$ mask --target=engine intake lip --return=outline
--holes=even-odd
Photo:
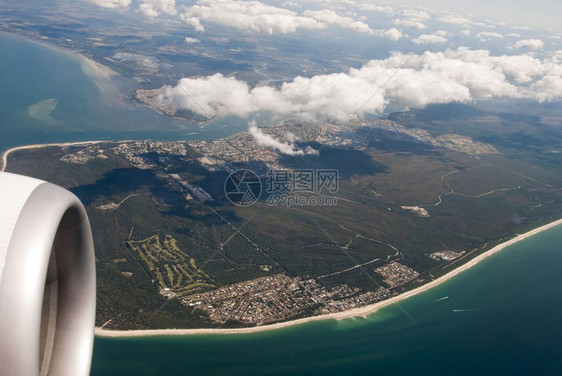
[[[88,218],[83,206],[76,196],[64,189],[49,183],[8,173],[0,173],[0,215],[8,219],[8,231],[0,232],[0,332],[2,336],[0,343],[0,361],[2,372],[11,375],[89,375],[93,346],[95,318],[95,262],[92,237]],[[3,211],[7,207],[11,212]]]

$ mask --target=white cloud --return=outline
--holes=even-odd
[[[308,17],[317,21],[324,24],[331,25],[337,25],[345,29],[349,29],[357,32],[364,33],[371,33],[373,32],[368,25],[361,21],[356,21],[349,17],[345,17],[338,14],[332,10],[321,10],[315,11],[307,10],[301,14],[303,16]]]
[[[126,8],[130,6],[131,2],[131,0],[87,0],[90,2],[101,7],[114,9],[117,8]]]
[[[145,16],[150,17],[156,17],[162,14],[171,15],[176,15],[177,11],[175,7],[175,0],[142,0],[141,4],[139,5],[139,9]]]
[[[402,37],[402,33],[395,28],[385,29],[373,29],[365,22],[366,16],[358,17],[356,13],[345,12],[343,16],[332,9],[312,10],[305,10],[299,14],[292,10],[267,4],[256,0],[196,0],[192,6],[183,6],[179,18],[186,24],[192,27],[199,32],[205,31],[204,23],[211,23],[235,28],[249,33],[284,34],[292,33],[298,30],[322,30],[332,26],[336,26],[357,32],[389,39],[395,41]],[[163,15],[174,15],[178,13],[175,0],[138,0],[138,10],[147,17],[154,18]],[[131,6],[131,0],[87,0],[100,6],[114,8]],[[389,7],[376,8],[367,4],[356,3],[352,0],[348,0],[343,3],[363,8],[391,11]],[[299,4],[289,1],[281,3],[284,7],[303,8]],[[342,2],[335,2],[331,8],[337,9]],[[424,18],[425,12],[411,13]]]
[[[476,34],[476,37],[483,41],[489,40],[494,38],[499,39],[505,38],[504,37],[502,34],[494,32],[480,32]]]
[[[204,27],[203,26],[198,18],[186,16],[185,14],[181,14],[180,17],[186,24],[192,27],[197,31],[199,32],[203,32],[204,31]]]
[[[400,39],[403,35],[401,31],[395,28],[390,28],[392,29],[384,30],[374,30],[371,34],[389,39],[393,41],[396,41]]]
[[[377,30],[372,30],[365,22],[341,15],[331,9],[317,10],[306,10],[300,14],[288,9],[270,5],[257,1],[223,0],[198,0],[196,4],[186,8],[180,18],[200,32],[204,30],[203,22],[207,22],[232,27],[249,33],[283,34],[292,33],[300,29],[315,30],[323,29],[333,25],[346,29],[361,33],[379,34]],[[392,32],[391,38],[395,37],[396,33]]]
[[[407,9],[400,12],[402,15],[408,18],[413,18],[417,19],[426,20],[430,19],[430,17],[428,13],[424,11],[420,10],[411,9]]]
[[[291,133],[286,134],[286,141],[282,142],[275,139],[270,135],[263,133],[261,129],[258,128],[255,121],[249,122],[249,132],[253,137],[258,145],[276,150],[283,154],[295,156],[298,155],[319,155],[318,151],[308,146],[304,149],[300,149],[294,144],[295,136]]]
[[[466,30],[462,30],[460,33],[466,36],[470,36],[471,34],[471,30],[465,29]]]
[[[395,14],[394,9],[390,6],[384,6],[368,3],[355,3],[355,6],[360,9],[366,11],[381,12],[389,14]]]
[[[403,19],[396,19],[392,21],[394,25],[399,25],[414,28],[420,30],[426,29],[427,28],[419,19],[413,18],[405,18]]]
[[[446,38],[440,35],[434,34],[433,35],[429,34],[423,34],[418,37],[412,40],[412,42],[419,45],[430,44],[441,44],[446,42],[447,40]]]
[[[513,47],[517,49],[523,48],[535,50],[544,48],[544,43],[542,40],[538,39],[522,39],[524,40],[519,40],[514,43]]]
[[[417,29],[422,30],[427,28],[423,22],[431,18],[427,12],[419,10],[411,9],[406,9],[399,12],[403,18],[394,19],[393,24]]]
[[[185,40],[186,43],[189,44],[193,44],[200,43],[200,40],[196,38],[188,37],[186,37]]]
[[[289,10],[272,6],[256,1],[216,0],[199,0],[196,4],[186,10],[182,15],[183,20],[201,31],[201,20],[222,25],[233,27],[247,32],[273,34],[278,33],[284,34],[295,32],[298,28],[315,29],[320,29],[324,26],[313,19],[299,16],[294,12]]]
[[[521,35],[517,33],[510,33],[505,35],[507,36],[505,37],[521,37]]]
[[[179,81],[178,85],[165,91],[165,96],[169,97],[175,100],[179,107],[188,109],[204,116],[223,116],[231,114],[243,116],[258,109],[252,102],[248,86],[245,82],[239,81],[231,77],[225,77],[221,74],[217,74],[211,76],[196,78],[184,78]],[[190,96],[185,93],[192,93]]]
[[[473,21],[463,16],[454,14],[448,14],[437,19],[437,20],[445,23],[461,25],[465,26],[465,27],[470,25],[473,24]]]
[[[246,82],[218,74],[212,76],[181,79],[177,86],[166,90],[166,96],[174,100],[179,106],[206,116],[247,115],[258,110],[313,118],[318,117],[335,119],[344,121],[361,108],[359,115],[382,112],[390,101],[398,101],[408,106],[421,107],[434,103],[464,102],[479,98],[503,97],[512,98],[532,98],[540,100],[551,100],[562,96],[562,86],[557,86],[562,80],[562,52],[542,61],[528,55],[502,56],[493,56],[487,50],[473,50],[462,47],[444,52],[426,52],[421,55],[394,53],[387,59],[370,61],[360,69],[351,69],[347,72],[309,77],[297,77],[278,88],[267,86],[250,87]],[[372,96],[371,101],[364,102]],[[397,68],[402,66],[398,73]]]

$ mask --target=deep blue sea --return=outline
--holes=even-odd
[[[510,247],[436,288],[380,311],[366,318],[310,323],[275,331],[252,334],[114,339],[96,338],[92,375],[241,375],[562,375],[562,227],[558,226]],[[223,137],[238,131],[233,125],[244,126],[244,119],[231,119],[201,129],[197,126],[163,117],[146,108],[134,105],[126,98],[116,97],[116,92],[127,93],[128,82],[115,80],[118,90],[102,90],[83,73],[79,61],[66,54],[18,39],[0,35],[0,151],[13,146],[38,143],[101,139],[192,139]]]

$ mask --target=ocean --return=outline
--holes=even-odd
[[[364,318],[313,322],[273,331],[248,334],[152,337],[138,338],[96,338],[92,375],[241,375],[462,375],[561,375],[562,369],[562,226],[558,226],[515,244],[492,256],[441,285]]]
[[[274,331],[250,334],[131,338],[96,338],[91,375],[339,375],[560,375],[562,371],[562,225],[508,247],[438,287],[386,308],[366,318],[313,322]],[[202,129],[184,122],[165,118],[148,109],[115,97],[113,89],[102,90],[85,75],[78,60],[64,53],[0,34],[1,59],[0,102],[0,150],[27,144],[108,139],[198,139],[224,137],[239,131],[233,124],[244,125],[245,119],[228,119]],[[123,89],[127,90],[127,82],[114,82]]]

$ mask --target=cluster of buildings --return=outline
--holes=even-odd
[[[465,253],[465,251],[456,252],[451,250],[444,250],[442,251],[434,252],[429,255],[429,257],[435,260],[451,261],[459,257]]]
[[[342,285],[328,289],[313,279],[293,278],[283,274],[277,274],[223,287],[212,291],[192,295],[182,298],[182,303],[209,316],[214,322],[223,323],[229,320],[235,320],[248,325],[262,325],[289,319],[303,313],[312,314],[322,314],[338,312],[362,306],[386,299],[392,295],[392,291],[382,288],[374,292],[360,293],[360,289]]]
[[[109,158],[105,153],[110,152],[124,158],[133,166],[140,169],[148,169],[156,167],[152,159],[145,157],[150,153],[155,153],[163,156],[165,155],[184,156],[188,156],[188,143],[181,141],[160,142],[158,141],[144,140],[142,141],[121,141],[111,148],[101,148],[99,144],[83,147],[76,151],[66,154],[59,159],[64,162],[78,164],[84,164],[95,158]]]
[[[160,113],[170,116],[174,116],[178,110],[177,105],[173,100],[165,96],[165,91],[171,87],[168,86],[164,86],[156,89],[147,89],[149,90],[140,89],[136,90],[136,94],[135,98],[142,103],[146,105]]]
[[[79,150],[66,154],[60,158],[60,160],[67,163],[80,164],[84,164],[93,159],[98,158],[105,159],[109,157],[105,153],[104,149],[100,148],[100,146],[96,144],[83,147],[82,146]]]
[[[391,288],[396,286],[401,285],[415,279],[419,276],[419,273],[412,269],[398,262],[394,261],[384,266],[375,269],[375,272],[380,275],[384,278],[384,283]]]

